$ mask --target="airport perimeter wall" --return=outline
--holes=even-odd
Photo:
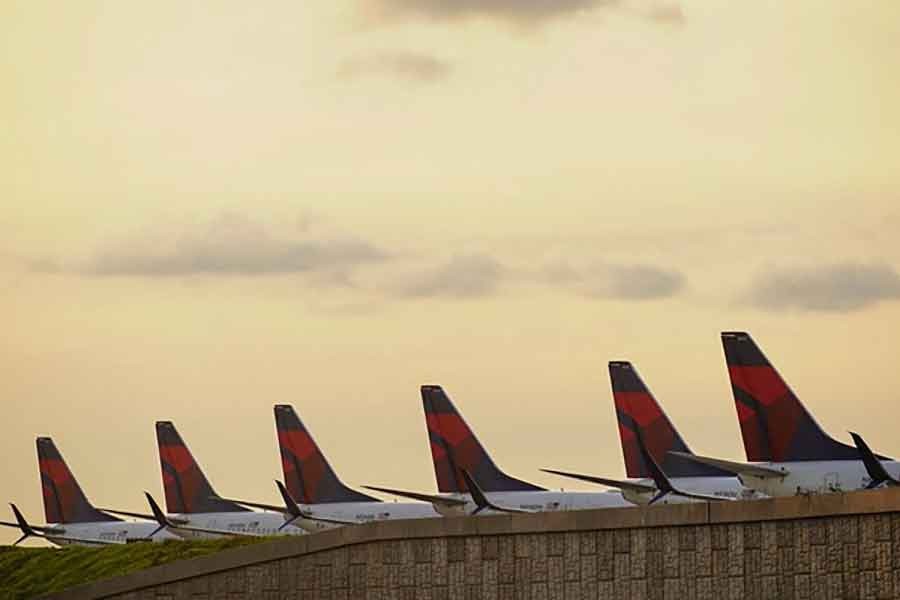
[[[490,600],[625,599],[689,600],[755,598],[765,599],[900,598],[900,488],[875,491],[730,503],[690,504],[572,512],[370,523],[230,550],[213,556],[175,563],[70,590],[51,597],[59,599],[112,598],[123,600],[280,599],[372,599],[435,600],[464,598]]]

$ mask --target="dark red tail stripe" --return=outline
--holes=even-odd
[[[641,426],[647,426],[660,419],[666,419],[661,408],[653,397],[647,392],[616,392],[614,395],[617,407],[634,420]]]
[[[363,502],[377,502],[378,499],[356,491],[344,485],[333,470],[322,452],[291,406],[287,405],[275,405],[274,410],[278,438],[286,487],[295,501],[307,504]]]
[[[197,462],[172,423],[168,421],[161,421],[156,423],[156,429],[162,477],[168,512],[185,514],[198,513],[235,512],[248,512],[248,508],[219,497],[214,490]]]
[[[314,504],[322,501],[318,492],[321,484],[327,472],[327,468],[320,456],[314,443],[305,431],[292,430],[279,432],[279,441],[283,449],[282,456],[282,464],[289,491],[296,501],[308,504]]]
[[[754,462],[776,461],[782,462],[822,460],[859,460],[859,454],[855,447],[839,442],[823,431],[749,335],[745,332],[722,332],[722,340],[747,459]]]
[[[72,523],[105,522],[120,520],[98,510],[90,503],[51,438],[37,438],[36,442],[46,523]]]
[[[805,411],[776,371],[771,366],[729,366],[729,373],[735,393],[738,416],[745,443],[745,451],[749,461],[760,462],[771,460],[781,461],[790,455],[792,442],[796,436],[798,424],[805,418]]]
[[[467,490],[461,470],[468,470],[486,492],[539,490],[544,489],[534,485],[507,475],[496,466],[471,429],[440,386],[426,385],[421,388],[426,425],[438,489],[443,493],[465,493]]]
[[[691,453],[689,449],[653,395],[641,379],[636,369],[631,363],[623,361],[611,361],[608,366],[627,477],[646,478],[652,475],[638,444],[636,432],[639,432],[649,453],[669,477],[728,476],[723,471],[669,454],[673,451]]]

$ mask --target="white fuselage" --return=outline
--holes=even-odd
[[[299,535],[306,532],[298,527],[296,522],[279,530],[286,520],[284,514],[273,512],[221,512],[219,513],[202,513],[174,514],[169,516],[176,526],[167,529],[181,538],[190,539],[204,539],[228,537],[229,533],[258,536],[281,535]],[[195,531],[178,527],[179,524],[189,528],[207,529],[212,531]]]
[[[744,486],[737,477],[729,476],[714,477],[690,477],[670,478],[672,485],[680,491],[718,497],[724,500],[746,500],[766,497],[757,491]],[[642,493],[629,490],[625,490],[622,495],[631,502],[641,505],[647,505],[656,493]],[[657,502],[657,504],[667,504],[700,502],[704,500],[669,494]],[[654,485],[652,479],[632,479],[633,482],[650,485]]]
[[[94,546],[98,543],[123,543],[145,541],[158,527],[156,523],[144,522],[111,521],[107,522],[73,523],[65,524],[47,524],[46,538],[51,542],[57,545],[87,545]],[[155,542],[160,542],[179,538],[168,531],[160,530],[149,539]],[[69,539],[62,539],[53,535],[60,536]],[[78,539],[87,540],[79,543]]]
[[[363,523],[373,521],[405,519],[437,518],[441,516],[429,503],[421,502],[348,502],[344,503],[325,503],[304,505],[302,508],[309,511],[312,516],[356,523]],[[294,522],[300,527],[313,532],[340,526],[340,524],[301,518]]]
[[[866,470],[861,460],[839,460],[835,461],[808,461],[757,463],[753,464],[784,472],[784,477],[760,477],[744,474],[740,475],[741,481],[748,487],[770,496],[790,496],[794,495],[838,492],[862,489],[871,482]],[[894,477],[900,477],[900,462],[892,461],[882,461],[883,467]]]
[[[624,507],[633,506],[616,490],[601,492],[575,492],[543,490],[539,491],[490,492],[485,494],[491,502],[500,508],[506,508],[530,512],[546,512]],[[468,494],[443,494],[450,498],[464,500],[467,504],[451,507],[444,505],[435,505],[435,509],[443,516],[460,516],[472,514],[477,507]],[[488,509],[477,514],[491,514],[495,512]]]

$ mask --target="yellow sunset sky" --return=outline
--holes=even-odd
[[[606,368],[607,360],[632,360],[694,451],[740,460],[744,456],[718,334],[729,329],[749,330],[824,427],[845,442],[852,428],[883,453],[899,456],[900,374],[896,340],[900,325],[900,4],[892,0],[724,3],[683,0],[368,0],[153,2],[6,0],[0,4],[0,280],[2,399],[0,500],[17,502],[31,521],[43,522],[34,437],[52,435],[93,503],[143,512],[142,491],[162,495],[153,422],[173,419],[220,494],[274,502],[280,472],[271,405],[293,404],[345,482],[435,490],[418,389],[422,383],[442,383],[502,469],[552,488],[569,483],[536,471],[545,466],[621,477],[623,469]]]

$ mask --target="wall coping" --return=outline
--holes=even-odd
[[[758,522],[900,512],[900,488],[887,488],[878,490],[775,498],[749,501],[675,504],[647,507],[633,507],[523,514],[382,521],[327,530],[310,535],[288,537],[270,542],[237,548],[202,557],[174,562],[118,577],[82,585],[45,597],[54,600],[76,600],[107,597],[223,571],[359,544],[389,540],[585,531]]]

